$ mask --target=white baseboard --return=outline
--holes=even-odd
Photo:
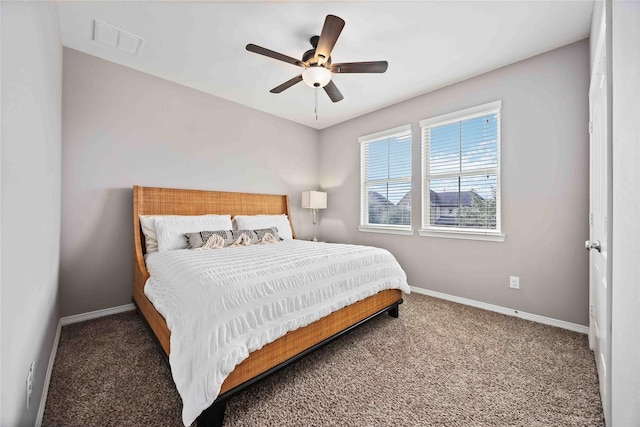
[[[52,372],[57,352],[60,337],[62,324],[60,319],[58,323],[54,340],[45,376],[39,407],[37,415],[35,427],[41,427],[45,410],[48,393],[49,386],[52,374]]]
[[[135,310],[135,305],[131,303],[125,305],[104,309],[79,314],[70,316],[62,317],[60,321],[63,327],[70,324],[77,323],[114,314]]]
[[[119,313],[135,310],[135,305],[131,303],[125,305],[69,316],[60,318],[58,324],[55,337],[48,364],[43,387],[42,395],[40,401],[35,427],[41,427],[45,409],[52,372],[58,347],[62,327],[71,324]]]
[[[416,293],[430,296],[470,306],[495,312],[520,318],[535,322],[565,329],[585,334],[589,334],[589,328],[586,326],[547,317],[529,313],[509,308],[460,297],[417,287],[411,286],[411,291]]]

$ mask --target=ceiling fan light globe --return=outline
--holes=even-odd
[[[331,71],[325,67],[319,66],[312,66],[304,70],[302,74],[303,81],[309,86],[313,88],[317,88],[326,86],[330,82],[331,78]]]

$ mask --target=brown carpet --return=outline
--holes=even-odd
[[[593,356],[584,335],[412,293],[400,307],[400,319],[381,316],[231,399],[227,405],[225,426],[600,426],[604,425]],[[63,327],[45,410],[43,426],[181,426],[181,400],[174,387],[169,370],[141,319],[134,311]]]

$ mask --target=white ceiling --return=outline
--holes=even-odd
[[[588,37],[593,1],[415,1],[259,2],[101,1],[58,1],[63,45],[144,72],[317,129],[321,129],[480,74]],[[250,42],[298,59],[310,48],[309,37],[320,34],[326,14],[334,14],[344,19],[346,24],[332,53],[333,63],[381,60],[390,62],[385,74],[351,74],[333,75],[333,80],[344,96],[344,100],[333,104],[320,89],[317,121],[314,112],[314,90],[302,82],[279,94],[271,94],[268,90],[301,73],[301,68],[247,51],[244,47]],[[144,39],[139,57],[97,43],[92,40],[94,18]]]

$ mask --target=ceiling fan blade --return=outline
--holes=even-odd
[[[270,90],[271,93],[281,93],[281,92],[302,81],[302,76],[301,74],[297,76]]]
[[[246,50],[278,60],[292,64],[298,66],[304,67],[304,63],[299,60],[277,52],[261,47],[254,44],[247,44]]]
[[[325,91],[329,97],[334,103],[337,102],[341,101],[344,97],[333,82],[334,81],[329,81],[329,82],[324,88]]]
[[[321,66],[330,56],[332,50],[345,24],[345,21],[338,17],[333,15],[327,15],[315,52],[315,57]],[[323,60],[319,57],[325,58]]]
[[[388,66],[387,61],[372,61],[370,62],[365,62],[345,63],[333,64],[331,67],[331,71],[334,73],[383,73],[387,70]]]

